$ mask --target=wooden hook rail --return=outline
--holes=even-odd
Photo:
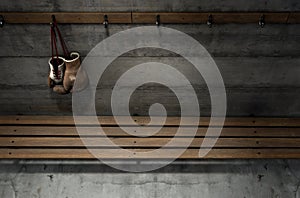
[[[29,12],[0,12],[0,14],[4,19],[5,23],[10,24],[43,24],[51,22],[51,16],[55,15],[58,23],[84,23],[99,24],[104,22],[104,16],[107,15],[108,22],[111,24],[117,23],[118,24],[155,24],[159,15],[160,19],[160,23],[165,24],[171,23],[178,24],[186,24],[193,23],[197,24],[206,23],[211,15],[213,24],[236,23],[258,23],[261,17],[264,16],[266,24],[270,23],[287,24],[300,23],[300,13],[294,12],[270,12],[266,13],[260,12],[222,12],[224,13],[216,12],[194,13],[167,13],[165,12],[149,13],[121,12],[106,13],[100,12],[49,12],[45,13]]]

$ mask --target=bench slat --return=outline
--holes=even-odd
[[[93,159],[96,157],[90,153],[87,149],[0,149],[0,158],[5,159]],[[213,149],[203,158],[208,159],[238,159],[261,158],[300,158],[300,149]],[[102,149],[91,149],[97,158],[108,159],[163,159],[174,158],[173,154],[175,149],[166,149],[158,155],[157,154],[149,155],[151,154],[139,153],[142,152],[147,152],[151,150],[147,149],[129,149],[130,151],[135,152],[135,154],[129,155],[124,155],[117,149],[106,149],[105,151]],[[199,149],[187,149],[178,159],[199,159],[198,152],[199,154]]]
[[[0,125],[62,125],[74,125],[74,121],[72,116],[0,116]],[[247,126],[251,127],[258,126],[263,126],[268,127],[272,126],[277,127],[300,127],[300,118],[248,118],[244,117],[242,118],[226,118],[224,126],[238,126],[242,127]],[[102,125],[117,125],[113,117],[111,116],[99,116],[98,118]],[[178,126],[180,122],[180,117],[168,117],[165,123],[165,126]],[[132,116],[133,120],[136,120],[137,124],[146,125],[149,121],[149,117],[137,116]],[[92,121],[89,116],[84,116],[86,117],[82,117],[82,122],[78,124],[87,125],[92,125],[99,124]],[[201,117],[200,122],[198,126],[208,126],[210,118],[206,117]],[[216,117],[217,121],[211,124],[217,126],[221,124]],[[120,125],[127,125],[128,123],[121,120]],[[186,125],[190,125],[193,123],[187,121]],[[120,116],[120,120],[125,117]]]
[[[72,116],[0,116],[0,158],[5,159],[11,158],[18,159],[90,159],[94,158],[86,148],[79,136],[76,130]],[[217,158],[221,159],[228,158],[300,158],[300,118],[227,118],[220,137],[214,147],[205,158]],[[134,154],[122,154],[120,148],[115,147],[113,148],[106,142],[104,137],[99,135],[98,129],[95,127],[98,121],[94,123],[91,121],[90,117],[86,116],[81,123],[86,133],[84,138],[89,141],[87,146],[92,148],[97,153],[96,157],[110,159],[147,159],[151,158],[156,159],[160,159],[173,158],[178,148],[183,147],[186,143],[191,141],[189,148],[182,154],[180,158],[185,159],[199,159],[198,150],[206,133],[210,118],[199,118],[198,130],[195,139],[187,128],[193,123],[191,122],[192,118],[187,119],[185,126],[187,130],[182,136],[176,137],[176,143],[166,148],[159,150],[163,153],[153,153],[149,156],[146,152],[165,145],[172,140],[177,131],[181,119],[177,117],[168,117],[163,128],[160,132],[151,137],[141,138],[131,136],[119,128],[113,117],[109,116],[99,117],[98,118],[102,125],[105,132],[116,145],[126,148],[135,152]],[[149,121],[149,117],[140,117],[133,117],[137,124],[146,125]],[[121,120],[120,125],[125,126],[129,124],[125,120],[126,117],[119,117]],[[221,123],[218,119],[212,124],[217,130]],[[136,134],[137,135],[146,128],[138,128]],[[147,129],[155,129],[158,127],[147,127]]]
[[[108,147],[112,145],[107,142],[106,138],[82,138],[76,137],[72,138],[66,137],[65,138],[45,137],[39,138],[41,137],[13,137],[15,138],[7,137],[0,137],[0,147],[86,147],[84,146],[93,147]],[[228,147],[232,148],[236,147],[240,148],[241,147],[251,148],[256,147],[300,147],[300,138],[219,138],[214,146],[215,148],[220,147]],[[155,147],[160,147],[165,145],[174,138],[110,138],[111,141],[120,146],[125,147],[138,147],[142,148]],[[203,142],[203,138],[175,138],[176,142],[168,147],[183,147],[189,142],[191,142],[190,147],[200,147],[201,143]],[[82,140],[87,142],[86,146],[82,142]],[[207,138],[212,140],[215,138]]]
[[[75,127],[64,127],[60,126],[58,127],[54,126],[50,127],[46,126],[0,126],[0,136],[63,136],[79,136]],[[300,128],[270,128],[256,127],[244,128],[223,128],[220,137],[276,137],[300,137]],[[108,136],[131,136],[118,127],[103,127],[104,132]],[[153,135],[154,137],[167,136],[173,137],[176,133],[178,128],[174,127],[163,127],[160,132]],[[85,136],[100,136],[97,128],[93,127],[80,127],[86,131]],[[205,136],[207,131],[207,127],[202,127],[198,129],[196,136]],[[182,135],[181,134],[178,136],[190,136],[194,135],[187,131]],[[149,129],[156,129],[156,127],[146,127]],[[137,130],[137,135],[142,134],[138,132],[141,130]]]

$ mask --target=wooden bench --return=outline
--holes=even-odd
[[[0,159],[90,159],[95,158],[88,150],[82,142],[76,130],[72,116],[0,116]],[[220,159],[229,158],[300,158],[300,118],[226,118],[225,124],[220,137],[214,147],[204,158],[216,158]],[[132,136],[126,133],[117,126],[113,117],[98,117],[107,136],[115,143],[123,148],[136,152],[152,150],[160,147],[172,139],[177,130],[178,124],[181,118],[173,117],[168,117],[164,126],[161,131],[153,136],[144,138]],[[140,158],[146,158],[142,155],[135,155],[125,156],[121,154],[108,155],[110,149],[118,149],[108,147],[104,144],[98,144],[97,141],[104,137],[99,135],[95,130],[95,125],[87,119],[79,126],[92,129],[81,137],[82,138],[93,138],[94,143],[88,146],[97,152],[97,157],[107,159]],[[192,137],[188,132],[182,136],[175,138],[180,138],[180,141],[184,142],[192,138],[192,142],[188,148],[180,157],[180,159],[199,159],[198,153],[209,123],[209,118],[201,118],[198,126],[198,130],[196,136]],[[138,124],[145,125],[149,122],[148,117],[132,117]],[[158,156],[150,156],[154,159],[164,159],[170,157],[163,154]],[[175,147],[165,148],[170,150],[180,148],[181,144]],[[214,127],[219,127],[220,123],[213,123]],[[125,127],[127,123],[119,123]],[[105,148],[107,152],[103,153]]]

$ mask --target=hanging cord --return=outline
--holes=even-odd
[[[50,29],[51,35],[51,47],[52,57],[51,61],[53,65],[54,70],[53,73],[57,79],[58,78],[60,77],[60,70],[58,70],[58,66],[60,65],[60,61],[58,53],[57,40],[57,34],[64,54],[64,57],[67,59],[71,58],[67,47],[65,42],[62,37],[61,33],[59,29],[54,15],[52,17],[52,21]],[[56,52],[56,58],[55,55],[54,55]],[[54,51],[55,49],[55,53]]]
[[[59,77],[58,68],[59,65],[58,52],[56,40],[56,35],[54,29],[55,28],[51,25],[50,31],[51,35],[51,45],[52,57],[51,61],[53,65],[54,71],[53,71],[55,76],[58,77]],[[56,58],[54,58],[54,49],[56,53]],[[56,61],[56,66],[55,64]]]
[[[69,59],[70,57],[70,55],[68,49],[64,40],[62,37],[61,33],[57,25],[57,23],[55,19],[53,23],[55,29],[56,29],[60,42],[65,58]]]

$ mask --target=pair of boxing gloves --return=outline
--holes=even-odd
[[[81,62],[80,61],[80,57],[79,53],[75,52],[71,52],[69,58],[65,58],[57,56],[49,59],[48,63],[50,67],[50,71],[48,79],[48,84],[50,88],[53,88],[53,91],[60,94],[66,94],[72,92],[73,92],[73,88],[77,73],[80,67]],[[79,85],[77,90],[83,89],[87,86],[88,82],[87,78],[86,73],[83,73],[83,79],[80,80]]]

